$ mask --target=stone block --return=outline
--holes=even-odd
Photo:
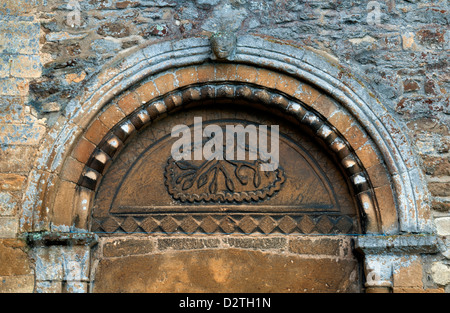
[[[38,55],[39,51],[40,23],[24,21],[3,21],[0,24],[0,53],[16,54]]]
[[[29,89],[29,84],[27,80],[22,78],[1,78],[0,81],[0,96],[27,96]]]
[[[277,73],[264,69],[259,69],[258,72],[257,81],[258,85],[264,86],[271,89],[274,89],[277,83],[278,76]]]
[[[85,133],[84,135],[86,139],[87,139],[93,143],[93,144],[98,145],[108,132],[109,128],[104,125],[100,120],[96,119],[89,127]]]
[[[180,250],[203,249],[208,248],[218,247],[220,243],[220,239],[198,238],[162,238],[158,240],[157,246],[159,250],[165,250],[169,249]]]
[[[41,66],[40,57],[35,55],[19,55],[11,57],[11,67],[10,72],[11,76],[21,78],[37,78],[41,76],[42,72]]]
[[[42,137],[46,130],[46,127],[43,125],[32,123],[27,124],[0,124],[0,141],[2,144],[13,145],[37,145],[40,141]]]
[[[65,293],[86,293],[88,292],[88,288],[89,286],[87,282],[65,282],[62,287],[62,292]]]
[[[327,119],[340,109],[340,106],[338,102],[331,98],[327,96],[323,95],[321,95],[311,104],[311,108],[312,108],[318,112],[324,117]]]
[[[443,236],[450,236],[450,217],[440,217],[435,219],[436,229],[438,235]]]
[[[120,108],[115,105],[111,105],[100,115],[99,120],[106,126],[110,129],[117,125],[124,117],[125,119],[125,115]]]
[[[41,281],[87,281],[89,274],[90,248],[83,246],[63,246],[55,245],[47,247],[45,246],[33,248],[32,254],[35,261],[35,266],[36,280]]]
[[[238,81],[250,83],[256,83],[257,81],[258,74],[258,70],[254,67],[243,65],[238,65],[237,68],[236,76]]]
[[[289,251],[293,253],[307,255],[322,255],[337,256],[341,256],[341,247],[343,248],[348,245],[344,240],[340,239],[319,238],[315,239],[291,239],[289,242]]]
[[[133,112],[137,109],[142,105],[137,94],[133,92],[132,92],[122,97],[118,102],[118,107],[127,115],[131,114]]]
[[[176,78],[178,82],[178,87],[182,87],[197,83],[198,79],[197,70],[191,67],[187,68],[181,69],[176,72]]]
[[[419,84],[416,80],[411,79],[407,79],[403,81],[403,90],[406,92],[416,91],[420,89],[420,85]]]
[[[61,178],[64,180],[70,181],[71,182],[78,183],[79,180],[82,172],[85,166],[85,164],[80,162],[74,158],[69,156],[66,161],[62,169],[61,174]]]
[[[0,78],[7,77],[9,77],[10,73],[10,66],[11,68],[10,61],[10,56],[8,55],[2,55],[4,54],[0,55]]]
[[[284,249],[287,244],[287,239],[282,237],[270,238],[241,238],[231,237],[229,238],[225,238],[223,239],[225,243],[234,248],[251,249],[263,249],[261,250],[270,249]]]
[[[76,246],[72,247],[62,247],[62,254],[63,276],[63,280],[68,281],[89,281],[90,255],[90,248],[83,246]],[[76,285],[73,286],[75,289]]]
[[[375,188],[375,194],[381,213],[381,218],[384,229],[383,230],[387,232],[397,229],[398,225],[398,220],[396,206],[395,201],[393,195],[393,191],[390,185],[386,185],[381,187]]]
[[[424,155],[422,156],[424,163],[424,168],[425,172],[427,175],[431,175],[435,177],[444,176],[450,176],[450,155],[449,157],[437,156],[432,156]]]
[[[35,261],[35,272],[37,281],[62,281],[63,277],[63,268],[61,260],[61,251],[59,246],[51,246],[49,247],[37,247],[33,249],[32,254]]]
[[[21,275],[17,276],[3,276],[5,277],[0,276],[0,293],[32,293],[34,290],[34,275]]]
[[[17,233],[18,227],[18,223],[17,218],[13,217],[0,217],[0,238],[15,238]]]
[[[20,203],[20,197],[17,195],[13,193],[7,192],[0,192],[0,216],[11,216],[15,215],[18,210]]]
[[[380,163],[381,160],[370,142],[369,142],[359,148],[356,152],[357,155],[365,167],[365,168],[369,168],[379,163]]]
[[[137,93],[141,102],[141,104],[145,104],[151,100],[159,95],[159,93],[155,85],[152,81],[150,81],[136,89],[136,93]]]
[[[98,34],[103,37],[111,37],[120,38],[127,37],[130,35],[130,31],[128,27],[121,23],[109,23],[109,22],[102,25],[98,28],[97,33]]]
[[[384,164],[377,164],[373,166],[367,169],[366,169],[372,184],[374,188],[380,187],[386,185],[390,183],[389,177],[387,171],[383,165]]]
[[[0,276],[10,276],[29,275],[33,273],[29,259],[27,254],[24,250],[23,243],[19,242],[10,242],[7,240],[0,240]],[[14,239],[11,241],[19,241]]]
[[[65,76],[66,82],[69,84],[75,83],[79,83],[83,81],[86,77],[87,76],[86,72],[82,71],[81,73],[70,73]]]
[[[406,293],[410,294],[421,293],[445,293],[445,289],[443,288],[435,288],[425,289],[418,287],[394,287],[393,289],[393,293]]]
[[[62,291],[62,282],[60,281],[36,281],[36,287],[35,292],[38,293],[61,293]]]
[[[349,114],[341,110],[336,110],[338,111],[335,111],[333,115],[332,115],[328,118],[328,122],[332,125],[341,133],[345,133],[350,130],[351,127],[354,121],[353,117]],[[358,142],[364,143],[365,142],[364,137],[363,135],[362,138],[353,138],[359,140],[353,140],[353,142],[357,141]],[[354,149],[358,149],[356,148],[354,147]],[[355,135],[358,136],[358,134]]]
[[[299,81],[291,77],[286,75],[280,74],[277,80],[276,85],[276,89],[289,95],[294,95],[300,85]]]
[[[349,143],[354,150],[355,150],[366,144],[368,140],[368,136],[366,132],[359,126],[355,123],[353,123],[348,129],[344,131],[343,135],[345,138]]]
[[[215,68],[213,65],[209,64],[205,64],[205,65],[198,66],[197,70],[198,78],[198,82],[201,83],[207,82],[210,81],[214,81],[215,77]]]
[[[434,198],[432,201],[431,205],[434,210],[441,211],[450,211],[450,200],[446,200],[438,198]]]
[[[215,79],[218,81],[235,81],[236,79],[237,66],[233,64],[219,64],[215,66]]]
[[[73,222],[73,204],[76,188],[77,185],[71,182],[65,181],[61,181],[58,187],[58,191],[57,191],[53,206],[53,213],[52,220],[54,225],[60,225],[71,226]]]
[[[75,196],[73,211],[74,217],[74,227],[80,229],[89,229],[89,221],[91,213],[90,207],[91,208],[93,204],[92,204],[94,196],[94,192],[86,188],[78,187]]]
[[[441,262],[436,262],[432,265],[431,270],[431,274],[433,279],[436,284],[443,286],[450,284],[450,266]]]
[[[122,258],[104,259],[100,261],[97,270],[94,292],[228,292],[282,292],[286,293],[311,292],[358,292],[359,288],[358,266],[356,260],[337,260],[333,258],[314,259],[296,256],[241,249],[207,249],[205,250],[173,251],[168,253]],[[121,277],[119,283],[116,277]]]
[[[155,244],[152,240],[146,239],[117,239],[112,241],[106,242],[103,246],[103,257],[120,257],[128,255],[138,255],[152,253],[155,249]]]
[[[33,10],[40,1],[21,0],[18,0],[14,1],[4,1],[0,7],[0,12],[4,15],[9,15],[13,16],[22,15],[29,13]]]
[[[119,52],[121,48],[121,44],[112,38],[110,39],[105,39],[101,38],[103,39],[98,39],[93,41],[90,45],[92,52],[100,54],[111,54]]]
[[[72,157],[80,162],[85,164],[86,163],[96,147],[96,146],[86,139],[82,138],[74,149],[72,153]]]
[[[422,258],[413,256],[415,257],[403,258],[393,263],[393,283],[394,287],[408,287],[423,288],[423,283],[422,281],[423,277],[423,273]]]
[[[310,106],[318,99],[321,94],[318,90],[309,85],[305,84],[300,84],[294,95],[295,97],[307,105]]]
[[[0,191],[18,191],[22,190],[23,185],[26,180],[26,176],[16,174],[4,173],[0,173]]]
[[[175,78],[174,74],[170,73],[158,77],[154,79],[154,83],[160,94],[161,95],[163,95],[173,90],[176,82],[175,83]]]
[[[26,122],[28,117],[26,114],[28,113],[28,109],[25,105],[28,100],[28,97],[16,96],[2,96],[0,99],[0,123],[22,122]]]
[[[449,197],[450,195],[450,182],[430,182],[428,185],[430,193],[434,196]]]

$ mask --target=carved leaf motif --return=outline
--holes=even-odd
[[[213,160],[203,161],[176,161],[171,158],[169,158],[165,174],[168,192],[177,200],[191,202],[196,201],[217,202],[226,201],[230,202],[251,201],[256,197],[260,200],[264,200],[274,194],[274,192],[279,190],[285,179],[284,172],[281,168],[271,172],[260,171],[261,160],[251,161]]]
[[[214,173],[212,181],[209,186],[209,190],[211,194],[215,194],[217,191],[217,168],[214,168],[213,171]]]
[[[207,183],[208,179],[208,173],[202,173],[204,174],[200,175],[198,180],[197,183],[198,188],[201,188],[202,187]]]
[[[254,173],[253,180],[254,186],[258,188],[261,184],[261,180],[260,171],[255,170],[255,175]]]

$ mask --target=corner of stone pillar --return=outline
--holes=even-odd
[[[355,240],[355,251],[363,257],[364,261],[364,269],[366,281],[365,286],[366,293],[392,293],[394,289],[394,273],[400,262],[405,259],[410,259],[425,254],[431,254],[439,252],[437,236],[430,234],[407,234],[403,235],[364,235],[358,236]]]
[[[36,282],[35,289],[35,293],[86,293],[89,291],[90,279],[90,265],[91,249],[98,243],[98,236],[92,233],[38,232],[24,234],[25,239],[30,249],[30,254],[35,266],[35,278]]]

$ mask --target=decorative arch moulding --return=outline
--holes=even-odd
[[[31,182],[25,196],[27,200],[23,207],[22,231],[37,231],[51,224],[71,226],[72,221],[65,210],[86,211],[92,199],[92,193],[102,173],[129,137],[154,119],[191,101],[220,98],[243,98],[260,102],[285,112],[313,130],[339,158],[357,194],[361,207],[367,216],[369,233],[399,233],[404,232],[433,233],[424,178],[418,168],[414,153],[400,123],[361,81],[342,67],[334,64],[308,50],[251,36],[238,37],[233,60],[211,61],[211,49],[209,39],[195,38],[158,43],[141,49],[101,72],[90,84],[86,91],[68,105],[64,121],[49,132],[33,173]],[[72,193],[73,208],[58,207],[58,197],[67,196],[74,187],[79,189]],[[50,182],[44,176],[54,178],[56,183]]]
[[[223,83],[210,80],[207,85],[184,88],[170,93],[164,97],[158,97],[153,101],[140,101],[138,96],[132,96],[136,109],[118,123],[101,139],[86,163],[85,169],[76,184],[94,191],[103,174],[115,157],[133,134],[160,117],[192,102],[213,100],[217,98],[227,99],[236,99],[260,102],[269,107],[275,108],[293,117],[301,123],[305,125],[334,152],[344,168],[356,195],[363,215],[367,215],[370,222],[366,227],[371,232],[379,232],[381,223],[375,191],[363,164],[350,145],[334,126],[324,119],[320,114],[310,111],[295,98],[290,99],[278,93],[246,84],[229,84],[229,77]],[[97,118],[101,122],[103,115],[110,116],[109,110],[118,110],[114,103]],[[76,158],[78,150],[82,150],[85,144],[82,140],[71,156]],[[117,101],[119,109],[121,103],[125,106],[124,98],[129,98],[132,93],[137,91],[133,91]],[[147,83],[137,89],[151,90]],[[191,68],[191,74],[183,69],[183,74],[190,75],[198,70]],[[372,157],[371,162],[377,158],[375,153]],[[210,70],[218,69],[214,65]],[[393,201],[389,207],[394,208]],[[146,104],[140,107],[140,103]],[[349,130],[352,126],[346,126]]]

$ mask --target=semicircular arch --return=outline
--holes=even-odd
[[[370,188],[373,207],[370,232],[395,233],[400,231],[429,232],[430,228],[427,197],[421,175],[417,168],[414,154],[398,122],[360,81],[350,78],[349,71],[334,65],[307,50],[271,42],[252,36],[239,37],[235,59],[228,63],[208,63],[211,53],[208,40],[200,38],[161,43],[146,47],[104,71],[92,82],[88,92],[73,100],[67,109],[66,119],[47,134],[46,145],[37,161],[30,186],[26,194],[27,200],[24,206],[24,218],[21,225],[24,230],[37,230],[49,224],[71,226],[74,218],[57,207],[63,194],[75,197],[75,213],[79,204],[84,208],[92,197],[87,190],[70,192],[77,186],[89,187],[89,170],[92,160],[103,159],[97,153],[97,146],[108,142],[107,136],[126,137],[132,128],[136,129],[139,118],[143,124],[153,114],[161,114],[181,102],[198,97],[210,96],[205,89],[214,88],[214,94],[232,97],[253,97],[264,103],[279,107],[317,131],[331,130],[337,136],[329,146],[342,156],[342,162],[350,155],[354,163],[359,165]],[[139,116],[144,110],[148,116]]]

